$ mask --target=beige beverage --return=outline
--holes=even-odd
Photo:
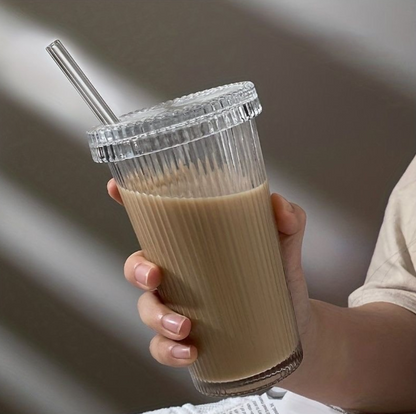
[[[193,365],[194,375],[204,382],[226,382],[244,379],[274,368],[295,353],[299,344],[295,319],[283,272],[279,249],[277,228],[273,217],[268,184],[264,183],[256,188],[235,194],[210,197],[185,198],[149,195],[120,188],[122,197],[137,236],[147,259],[159,265],[163,269],[164,277],[160,292],[167,306],[190,318],[192,322],[191,342],[199,349],[198,361]],[[170,295],[164,295],[165,289]]]
[[[278,233],[272,209],[266,172],[254,118],[262,112],[255,86],[250,82],[239,82],[202,91],[123,115],[119,123],[98,127],[88,132],[90,148],[95,162],[107,162],[118,186],[131,221],[146,258],[162,268],[164,274],[159,293],[167,306],[192,320],[192,329],[189,339],[198,349],[198,358],[189,369],[195,387],[205,395],[216,396],[244,395],[268,388],[296,370],[303,356],[290,295],[287,287],[280,254]]]

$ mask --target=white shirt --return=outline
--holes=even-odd
[[[399,305],[411,311],[416,314],[416,157],[415,157],[394,189],[389,199],[384,218],[375,249],[364,285],[352,293],[349,298],[349,306],[354,307],[373,302],[388,302]]]

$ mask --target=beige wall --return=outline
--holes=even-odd
[[[135,309],[138,293],[123,280],[122,264],[137,245],[123,210],[108,199],[105,187],[109,174],[105,166],[93,165],[83,132],[97,122],[43,49],[54,38],[62,38],[118,114],[208,87],[239,80],[254,80],[265,111],[257,120],[272,188],[306,208],[309,219],[305,245],[304,265],[312,296],[345,306],[348,294],[363,282],[389,193],[416,150],[416,26],[416,1],[355,0],[343,1],[315,0],[201,1],[193,0],[76,0],[1,0],[0,5],[0,288],[0,414],[133,413],[170,405],[208,401],[194,391],[187,372],[159,366],[149,357],[147,347],[152,334],[140,323]]]

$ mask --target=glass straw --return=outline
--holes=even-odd
[[[103,99],[84,73],[64,46],[60,40],[56,40],[45,48],[84,100],[100,121],[104,124],[113,124],[119,122],[118,118]]]

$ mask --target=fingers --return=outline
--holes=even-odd
[[[184,340],[189,334],[191,330],[191,321],[187,318],[173,311],[162,303],[159,298],[157,292],[151,291],[158,287],[162,278],[161,270],[155,265],[144,258],[143,253],[140,251],[131,255],[127,260],[125,264],[125,275],[127,280],[134,285],[148,291],[141,295],[138,302],[138,311],[142,322],[159,334],[153,338],[150,344],[150,351],[152,355],[159,363],[175,367],[183,367],[191,364],[197,359],[197,351],[194,346],[176,341]]]
[[[197,351],[194,346],[176,342],[169,339],[161,335],[156,335],[152,340],[149,347],[150,352],[154,359],[156,359],[159,363],[173,367],[184,367],[192,364],[197,358]]]
[[[143,322],[149,327],[158,333],[168,338],[176,341],[184,339],[188,336],[191,330],[191,321],[187,318],[174,312],[160,301],[158,295],[154,292],[146,292],[139,298],[138,305],[139,314]]]
[[[126,278],[131,284],[144,290],[154,290],[160,285],[162,278],[161,270],[154,264],[146,260],[143,256],[142,252],[139,251],[132,254],[126,261],[124,267],[124,273]]]
[[[156,291],[151,291],[158,287],[162,278],[161,270],[154,264],[148,261],[143,257],[143,253],[140,251],[133,253],[127,260],[124,268],[126,279],[137,287],[148,291],[141,295],[138,302],[138,311],[142,322],[159,334],[153,338],[150,344],[150,351],[152,355],[159,363],[175,367],[183,367],[191,364],[197,359],[197,349],[193,346],[176,341],[184,340],[189,334],[191,330],[191,321],[187,318],[173,311],[162,303]]]
[[[114,179],[111,179],[107,184],[107,189],[108,193],[110,196],[112,198],[117,202],[122,205],[123,205],[123,203],[117,186]]]

